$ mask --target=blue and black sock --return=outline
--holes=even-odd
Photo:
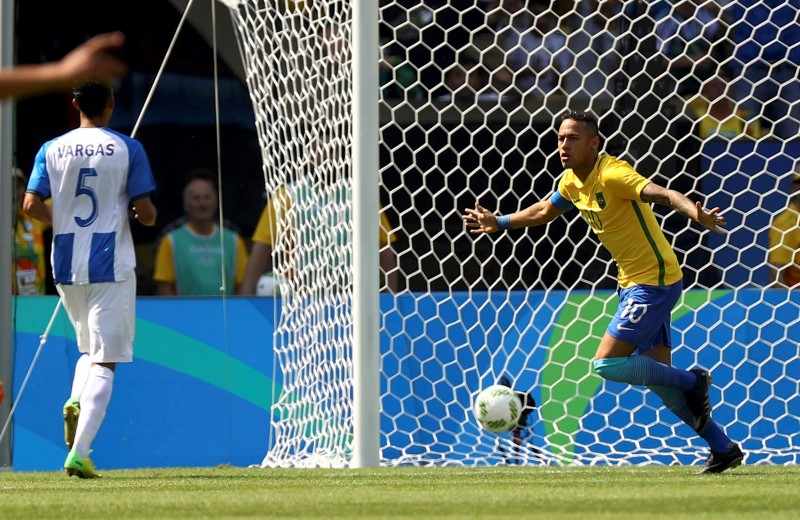
[[[694,373],[669,366],[642,355],[596,360],[593,364],[596,373],[605,379],[635,385],[646,386],[658,396],[666,407],[676,415],[682,421],[691,426],[694,422],[694,417],[684,393],[694,387],[697,381],[697,377]],[[702,431],[697,432],[700,437],[707,441],[712,451],[723,452],[729,447],[732,441],[713,420],[709,420]]]
[[[594,360],[593,366],[596,373],[605,379],[641,386],[662,386],[676,388],[683,392],[693,389],[697,381],[696,375],[689,371],[676,368],[656,361],[644,355],[634,355],[632,356]]]

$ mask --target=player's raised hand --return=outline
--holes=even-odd
[[[465,213],[462,217],[471,234],[491,233],[499,231],[496,215],[492,212],[483,207],[476,201],[475,209],[466,208]]]
[[[704,227],[719,234],[723,234],[727,231],[723,228],[727,226],[727,222],[723,216],[719,214],[720,208],[716,207],[708,211],[704,210],[701,202],[696,202],[697,222]]]
[[[90,79],[96,80],[104,84],[111,85],[120,77],[126,74],[128,70],[127,66],[118,56],[125,42],[125,36],[119,32],[112,32],[95,36],[73,50],[57,63],[62,77],[68,82],[71,89],[76,83]]]

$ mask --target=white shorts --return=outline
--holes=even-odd
[[[92,363],[114,363],[131,362],[133,358],[133,344],[135,325],[136,276],[132,273],[127,279],[121,282],[95,283],[79,285],[70,285],[58,284],[57,289],[62,298],[62,302],[74,327],[79,351],[88,354]]]

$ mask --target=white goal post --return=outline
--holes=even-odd
[[[772,282],[776,253],[793,246],[770,241],[772,218],[787,208],[799,152],[800,96],[796,82],[800,44],[787,20],[796,20],[797,6],[788,0],[765,11],[759,2],[690,1],[696,14],[687,18],[683,1],[383,0],[227,0],[236,27],[262,151],[266,190],[276,216],[272,263],[283,279],[273,344],[276,368],[269,447],[262,466],[314,466],[544,464],[695,464],[708,453],[694,433],[643,389],[604,382],[590,371],[590,361],[616,304],[615,266],[579,216],[568,214],[544,227],[476,238],[466,233],[460,214],[476,202],[502,213],[512,212],[550,195],[561,172],[554,134],[559,117],[568,109],[590,110],[600,116],[604,152],[622,157],[655,182],[722,209],[731,225],[728,235],[712,236],[679,216],[656,210],[681,262],[687,291],[673,313],[674,365],[707,368],[713,376],[714,417],[746,451],[745,463],[800,463],[800,292]],[[538,402],[524,429],[499,436],[480,429],[470,410],[475,394],[505,377],[517,391],[527,392]],[[379,212],[390,224],[381,231]]]

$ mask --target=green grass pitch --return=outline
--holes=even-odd
[[[305,518],[478,518],[615,519],[770,519],[800,519],[800,466],[745,466],[721,475],[696,475],[697,467],[641,467],[501,467],[493,468],[413,467],[348,470],[303,469],[191,468],[105,471],[101,480],[81,480],[53,472],[0,472],[0,519],[52,519]]]

